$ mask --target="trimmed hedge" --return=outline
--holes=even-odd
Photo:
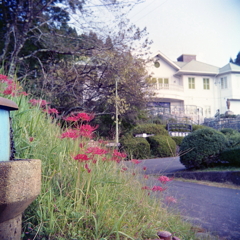
[[[168,131],[166,130],[164,125],[154,124],[140,124],[142,125],[137,125],[132,131],[133,136],[135,136],[137,134],[147,133],[148,134],[160,135],[169,136]]]
[[[210,128],[208,126],[200,125],[192,125],[192,131],[197,131],[195,130]]]
[[[221,161],[227,163],[229,166],[240,167],[240,149],[239,147],[237,148],[228,149],[224,151],[220,154],[220,157]]]
[[[172,136],[171,138],[174,140],[177,146],[180,146],[184,138],[185,137],[177,136]]]
[[[226,149],[228,144],[227,138],[220,132],[216,130],[209,128],[203,128],[205,129],[200,129],[193,132],[184,138],[180,147],[180,151],[183,155],[180,158],[181,163],[187,168],[202,168],[215,166],[220,162],[218,157],[219,153]]]
[[[147,138],[148,143],[149,142],[151,150],[152,155],[155,157],[159,157],[161,158],[166,157],[170,157],[175,156],[176,150],[176,145],[175,141],[169,136],[157,135],[156,136],[152,136]]]
[[[127,135],[129,136],[123,137],[120,140],[123,150],[127,153],[129,159],[142,159],[149,158],[151,155],[150,146],[148,142],[145,138],[139,137],[134,137]]]

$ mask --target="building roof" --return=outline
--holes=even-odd
[[[228,64],[221,68],[205,63],[198,61],[194,59],[192,61],[189,57],[190,61],[189,62],[185,61],[185,62],[181,60],[185,60],[182,56],[185,56],[196,57],[196,55],[185,54],[180,56],[178,59],[182,61],[174,61],[171,60],[162,53],[158,51],[155,55],[154,60],[155,61],[160,58],[162,59],[176,70],[175,76],[178,76],[186,74],[189,75],[207,75],[205,76],[214,75],[212,76],[221,75],[227,73],[240,73],[240,66],[237,65],[232,63],[228,63]]]
[[[219,68],[215,66],[214,66],[204,63],[194,60],[193,60],[189,62],[184,64],[181,68],[175,75],[190,74],[196,74],[213,75],[217,75],[219,72]]]
[[[236,72],[234,73],[240,73],[240,66],[237,65],[232,63],[228,63],[228,64],[221,68],[220,67],[219,74],[224,74],[229,73],[233,72],[232,73]]]

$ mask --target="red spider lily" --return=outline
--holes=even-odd
[[[144,165],[143,170],[146,171],[147,167],[145,166]]]
[[[89,174],[91,171],[91,170],[88,166],[88,164],[85,164],[84,167],[87,171]]]
[[[155,191],[159,191],[161,192],[167,189],[165,188],[160,187],[162,186],[152,186],[154,187],[150,190]]]
[[[94,115],[90,115],[86,113],[79,113],[76,115],[70,116],[64,119],[67,121],[76,122],[80,120],[83,121],[87,121],[87,122],[91,121],[94,117]]]
[[[119,151],[115,150],[114,149],[113,154],[112,160],[118,162],[116,163],[120,163],[122,159],[123,160],[127,155],[125,153],[117,152]]]
[[[4,95],[10,95],[15,96],[16,92],[17,86],[15,83],[11,82],[3,92]]]
[[[58,110],[54,108],[48,108],[50,109],[46,109],[43,111],[49,114],[59,114]]]
[[[121,158],[125,158],[128,156],[124,153],[119,152],[116,150],[113,151],[113,156],[116,156]]]
[[[108,151],[106,149],[102,149],[98,147],[89,147],[86,151],[86,153],[90,153],[98,155],[102,155],[107,153]]]
[[[71,129],[68,129],[66,132],[62,133],[61,137],[59,138],[70,138],[75,139],[79,137],[80,136],[79,131]]]
[[[139,164],[140,162],[140,161],[136,159],[132,159],[131,162],[133,162],[135,164]]]
[[[121,172],[127,171],[127,168],[126,167],[122,167]]]
[[[12,84],[12,80],[8,79],[9,78],[5,75],[0,74],[0,81],[3,82],[7,83],[11,82]]]
[[[161,183],[165,184],[170,181],[173,179],[171,179],[166,176],[160,176],[158,179]]]
[[[37,100],[38,99],[32,99],[28,101],[30,102],[28,103],[30,103],[34,106],[40,105],[38,106],[43,107],[47,105],[48,104],[50,103],[45,100],[41,99]]]
[[[177,199],[172,196],[167,196],[165,199],[166,202],[171,203],[177,203]]]
[[[83,148],[87,145],[84,143],[80,143],[79,146],[81,148]]]
[[[79,154],[75,156],[74,159],[74,160],[78,160],[80,162],[87,161],[91,159],[89,158],[88,157],[86,154]]]
[[[81,136],[91,138],[94,131],[95,130],[99,127],[97,126],[93,127],[93,126],[86,124],[84,124],[77,128],[79,131]]]
[[[143,186],[142,189],[145,190],[151,190],[151,188],[147,186]]]
[[[147,179],[150,177],[148,175],[144,175],[144,178]]]
[[[28,96],[29,94],[25,92],[20,92],[19,95]]]

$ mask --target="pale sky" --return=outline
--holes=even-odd
[[[146,26],[149,33],[149,38],[154,41],[151,48],[152,52],[160,51],[169,58],[174,61],[182,54],[192,54],[197,55],[197,60],[206,63],[219,67],[222,67],[229,62],[230,56],[234,60],[240,50],[240,0],[147,0],[143,3],[139,4],[130,12],[128,16],[131,22],[142,28]]]

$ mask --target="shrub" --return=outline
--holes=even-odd
[[[226,149],[228,141],[226,137],[220,132],[210,128],[203,128],[205,129],[200,129],[193,132],[184,138],[180,147],[180,152],[182,152],[182,156],[180,158],[181,163],[187,168],[201,168],[213,166],[218,163],[218,154],[225,149]]]
[[[170,157],[175,155],[176,151],[176,144],[174,140],[169,136],[158,135],[156,136],[148,137],[147,139],[150,145],[152,155],[155,157]]]
[[[138,137],[133,137],[129,135],[125,137],[121,137],[120,142],[121,144],[123,149],[127,154],[130,159],[134,158],[139,159],[149,158],[151,155],[149,142],[144,138]]]
[[[236,148],[228,149],[222,152],[221,152],[220,156],[220,160],[223,162],[226,162],[229,166],[240,167],[240,147],[238,147]]]
[[[228,138],[229,144],[229,148],[240,147],[240,133],[236,130],[229,128],[225,128],[221,130],[220,131]]]
[[[225,135],[227,136],[234,135],[238,133],[239,132],[231,128],[224,128],[219,131],[221,132]]]
[[[210,128],[208,126],[200,125],[192,125],[192,131],[195,131],[201,129]]]
[[[175,136],[171,137],[175,142],[177,146],[180,146],[184,138],[185,137],[178,136]]]
[[[164,125],[154,124],[140,124],[142,125],[138,125],[133,129],[132,133],[133,135],[145,133],[150,134],[159,135],[163,135],[167,136],[169,135],[167,130],[166,130]]]

